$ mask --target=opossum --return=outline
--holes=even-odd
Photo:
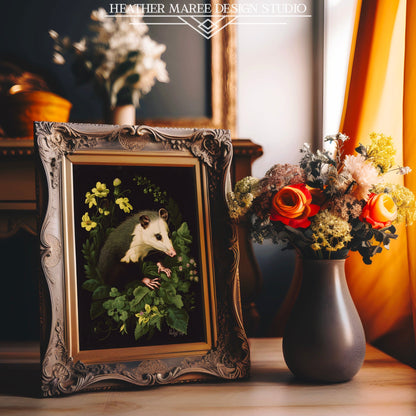
[[[138,264],[152,251],[163,253],[171,257],[177,256],[169,235],[169,228],[167,222],[168,216],[168,212],[163,208],[158,211],[142,211],[134,215],[126,220],[110,233],[101,251],[98,263],[98,268],[104,283],[121,288],[125,284],[130,281],[139,279],[147,286],[153,290],[160,286],[159,279],[157,278],[152,279],[146,276],[140,276]],[[159,274],[164,271],[169,278],[171,274],[170,269],[164,268],[161,262],[157,262]]]

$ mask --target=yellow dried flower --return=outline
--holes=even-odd
[[[236,183],[235,188],[235,192],[244,194],[245,193],[250,193],[254,191],[255,193],[255,188],[258,183],[259,183],[259,179],[255,178],[251,176],[247,176]]]
[[[385,173],[394,166],[395,162],[394,154],[396,154],[396,150],[394,146],[392,137],[381,134],[373,133],[370,134],[370,144],[367,148],[367,155],[368,159],[373,165],[379,169],[381,173]]]
[[[321,250],[333,252],[342,249],[352,238],[350,233],[351,229],[351,225],[346,221],[333,214],[327,210],[323,210],[313,217],[311,226],[313,242],[310,247],[315,251]]]
[[[227,198],[228,205],[231,218],[237,218],[242,216],[246,214],[250,208],[253,201],[259,193],[259,189],[258,185],[260,181],[256,178],[249,176],[242,179],[236,183],[235,188],[233,192],[228,193]]]
[[[379,193],[388,193],[393,199],[397,207],[397,216],[393,223],[400,223],[404,222],[408,225],[411,225],[416,219],[416,202],[415,195],[409,189],[402,185],[389,183],[383,183],[374,187],[374,192],[378,194]]]
[[[242,201],[242,199],[241,194],[232,192],[229,192],[227,196],[227,200],[228,204],[230,217],[236,219],[242,216],[247,212],[250,207],[251,206],[246,206],[245,202]]]

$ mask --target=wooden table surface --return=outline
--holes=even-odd
[[[364,366],[351,382],[328,385],[304,384],[295,380],[285,365],[282,354],[281,339],[250,339],[252,368],[250,378],[246,381],[197,384],[190,384],[155,387],[131,391],[110,391],[83,393],[61,398],[44,399],[34,398],[35,387],[38,382],[38,367],[29,354],[25,363],[10,363],[6,365],[0,354],[0,415],[101,415],[149,415],[153,416],[196,415],[232,416],[257,415],[310,415],[329,416],[340,415],[363,416],[369,415],[416,416],[416,371],[368,345]]]

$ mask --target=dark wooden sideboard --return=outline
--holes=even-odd
[[[0,313],[2,317],[2,327],[0,333],[0,341],[26,341],[37,340],[39,336],[38,276],[39,248],[37,237],[37,220],[35,174],[35,161],[33,145],[33,139],[8,139],[0,138],[0,275],[0,281],[3,295],[0,304]]]
[[[238,231],[240,258],[239,269],[241,298],[242,302],[243,316],[245,328],[248,336],[256,336],[258,330],[260,317],[257,310],[255,302],[256,298],[260,292],[262,281],[260,269],[254,254],[249,229],[249,219],[246,217],[240,220],[238,226]],[[252,163],[263,154],[262,147],[254,143],[248,139],[233,139],[233,159],[231,177],[233,185],[240,179],[246,176],[250,176],[252,172]]]
[[[2,293],[5,298],[0,303],[0,314],[9,318],[4,320],[2,331],[0,331],[0,341],[37,340],[39,331],[38,298],[37,294],[38,288],[39,253],[37,236],[38,216],[36,208],[36,174],[33,138],[18,138],[14,139],[0,138],[0,252]],[[259,319],[254,302],[261,285],[260,273],[248,235],[247,220],[242,220],[239,225],[240,263],[240,278],[243,314],[248,335],[255,335]],[[250,140],[242,139],[233,139],[234,155],[231,175],[233,184],[239,179],[250,174],[252,162],[262,155],[262,148]]]

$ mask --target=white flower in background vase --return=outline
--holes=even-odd
[[[102,7],[91,12],[90,36],[73,43],[68,37],[60,37],[56,31],[50,29],[49,34],[55,43],[53,61],[58,64],[65,64],[65,56],[69,56],[72,61],[72,70],[78,82],[83,83],[92,81],[97,91],[104,98],[104,105],[107,110],[113,110],[117,107],[130,106],[135,117],[135,107],[139,107],[140,98],[150,92],[156,81],[163,82],[170,82],[165,62],[160,58],[166,49],[165,45],[157,43],[147,35],[148,27],[143,21],[143,14],[140,10],[135,16],[116,16],[110,17]]]

